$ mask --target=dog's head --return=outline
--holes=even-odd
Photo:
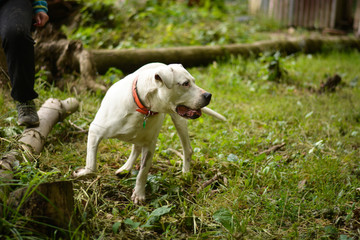
[[[154,80],[158,87],[157,96],[169,109],[167,110],[175,112],[184,118],[195,119],[201,116],[201,109],[210,103],[211,97],[211,93],[207,92],[196,85],[194,77],[180,64],[171,64],[169,65],[164,65],[156,69],[154,73]]]

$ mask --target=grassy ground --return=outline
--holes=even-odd
[[[130,152],[130,145],[116,140],[106,140],[101,143],[98,157],[100,178],[82,182],[75,182],[75,192],[76,214],[82,224],[80,230],[73,234],[73,238],[161,238],[165,239],[186,238],[203,238],[292,239],[357,239],[360,213],[359,199],[360,171],[359,164],[360,128],[360,90],[358,81],[360,58],[360,53],[356,52],[333,53],[319,55],[297,55],[281,59],[288,76],[280,83],[267,80],[266,58],[244,60],[236,57],[225,62],[215,62],[209,67],[188,69],[196,77],[198,85],[212,92],[214,97],[210,106],[228,117],[228,122],[220,122],[206,116],[188,123],[194,150],[192,173],[182,177],[180,158],[167,149],[182,149],[170,119],[167,119],[159,138],[153,166],[148,180],[146,205],[134,206],[130,199],[135,180],[136,170],[130,178],[118,179],[114,176],[114,171],[123,164]],[[68,179],[72,170],[84,165],[86,146],[86,134],[75,128],[73,124],[87,129],[100,103],[102,95],[86,93],[78,95],[68,91],[60,91],[38,79],[36,88],[40,95],[39,104],[49,97],[66,98],[72,96],[82,100],[80,110],[55,127],[48,139],[43,153],[39,158],[39,169],[49,174],[42,173],[30,166],[19,172],[19,179]],[[16,113],[7,92],[2,89],[1,108],[1,152],[11,149],[20,130],[16,125]],[[333,93],[318,94],[314,91],[327,76],[337,73],[342,76],[343,84]],[[280,150],[267,155],[260,152],[280,143],[286,143]],[[217,174],[216,180],[204,189],[200,186]],[[109,74],[103,77],[106,81],[116,76]]]
[[[168,117],[159,137],[153,166],[147,182],[146,203],[141,206],[134,206],[130,199],[137,172],[135,168],[130,177],[121,179],[115,178],[114,173],[126,160],[130,152],[131,145],[115,140],[105,140],[100,144],[98,157],[99,177],[91,180],[74,182],[75,215],[81,225],[70,233],[71,239],[259,239],[358,239],[360,226],[360,170],[359,166],[360,128],[360,53],[355,51],[345,52],[333,52],[314,55],[297,54],[289,57],[267,54],[257,59],[231,58],[225,61],[217,61],[209,66],[188,69],[197,80],[197,84],[212,93],[213,97],[210,107],[226,116],[228,122],[220,122],[207,116],[189,122],[189,129],[194,150],[192,172],[184,177],[181,173],[181,159],[168,148],[181,151],[181,145],[171,121]],[[183,5],[172,5],[165,1],[166,8],[160,8],[155,5],[136,6],[131,4],[118,10],[121,14],[113,15],[112,8],[105,8],[101,1],[97,3],[89,1],[93,12],[84,9],[81,27],[76,30],[65,29],[70,38],[81,39],[88,47],[116,48],[208,44],[222,44],[236,42],[249,42],[269,38],[269,34],[263,31],[275,31],[280,25],[273,22],[255,18],[244,22],[238,19],[246,13],[246,8],[227,6],[226,11],[220,6],[206,6],[202,8],[188,8]],[[74,96],[81,101],[80,110],[56,125],[47,139],[44,150],[36,163],[23,163],[16,173],[16,185],[34,185],[40,182],[69,179],[73,170],[85,164],[87,129],[99,106],[103,95],[99,93],[75,93],[67,89],[61,90],[46,82],[40,73],[36,82],[36,89],[40,95],[36,102],[39,107],[48,97],[63,99]],[[0,152],[4,153],[17,147],[16,140],[23,129],[17,126],[15,106],[9,95],[9,89],[0,89]],[[0,220],[0,238],[37,238],[35,234],[23,227],[24,220],[20,216],[5,213]],[[322,82],[336,73],[340,75],[343,83],[333,92],[320,94],[316,92]],[[98,78],[110,84],[123,76],[120,71],[110,71],[105,75]],[[278,80],[268,66],[279,62],[283,77]],[[267,154],[261,152],[280,144],[285,145],[277,151]],[[91,22],[100,13],[107,18],[96,25]],[[211,179],[215,180],[209,185],[203,188],[204,183]]]
[[[92,0],[86,2],[78,19],[76,27],[69,26],[62,28],[71,39],[79,39],[88,48],[107,48],[111,49],[164,47],[171,46],[227,44],[236,43],[247,43],[270,38],[269,32],[287,32],[279,30],[281,25],[277,22],[261,16],[255,17],[247,15],[247,0],[225,1],[213,1],[205,0],[203,6],[188,7],[185,1],[155,1],[130,0],[123,3],[118,2],[114,5],[113,0],[107,1],[96,1]]]

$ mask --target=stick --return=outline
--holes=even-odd
[[[278,145],[275,145],[266,150],[263,151],[258,154],[258,155],[265,154],[263,153],[268,154],[275,152],[279,150],[284,146],[285,146],[285,143],[282,143]]]
[[[170,148],[167,149],[167,150],[172,152],[176,154],[176,155],[182,159],[185,157],[178,151],[174,149]]]
[[[218,179],[221,174],[219,173],[217,173],[214,177],[206,181],[198,188],[197,193],[199,193],[205,188],[213,183],[218,180]]]

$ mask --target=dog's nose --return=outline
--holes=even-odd
[[[211,99],[212,95],[211,93],[206,92],[202,94],[204,95],[203,96],[206,102],[206,105],[209,104]]]

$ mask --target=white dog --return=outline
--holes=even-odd
[[[190,161],[192,153],[187,127],[187,119],[194,119],[201,116],[202,111],[219,119],[226,120],[223,116],[210,109],[205,107],[210,101],[212,95],[196,85],[193,76],[180,64],[167,65],[160,63],[150,63],[137,70],[109,88],[94,119],[89,128],[87,147],[86,167],[74,172],[74,177],[84,177],[92,175],[96,172],[96,156],[99,143],[102,139],[111,138],[116,138],[133,144],[131,153],[127,161],[116,173],[118,175],[130,172],[136,159],[142,152],[141,164],[132,196],[135,205],[145,201],[145,187],[148,173],[150,169],[158,135],[166,114],[170,114],[181,141],[184,157],[182,171],[186,174],[190,169]]]

